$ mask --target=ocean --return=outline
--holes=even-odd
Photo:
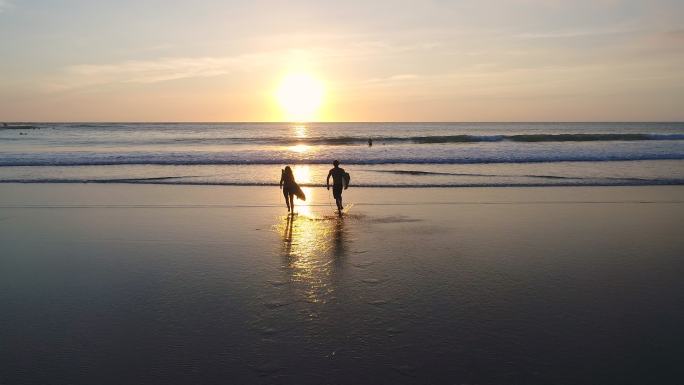
[[[282,167],[292,164],[298,183],[309,186],[323,186],[331,161],[337,158],[351,175],[353,186],[382,187],[466,187],[471,186],[684,185],[684,123],[321,123],[299,124],[277,123],[21,123],[22,129],[0,129],[0,183],[125,183],[235,185],[277,185]]]

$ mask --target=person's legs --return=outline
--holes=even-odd
[[[338,210],[342,210],[343,209],[342,202],[342,186],[333,186],[333,195],[335,199]]]
[[[290,193],[289,197],[290,205],[291,208],[293,213],[294,213],[294,202],[293,197],[294,199],[294,194]]]
[[[285,200],[286,205],[287,207],[289,213],[290,211],[290,204],[288,198],[288,192],[284,187],[283,192],[283,193]]]

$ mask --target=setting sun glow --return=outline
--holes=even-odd
[[[288,74],[283,78],[276,93],[277,100],[280,106],[283,111],[285,120],[293,122],[309,122],[318,119],[318,111],[323,101],[324,89],[322,82],[309,74],[304,73]]]

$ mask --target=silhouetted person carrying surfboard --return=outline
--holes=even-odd
[[[348,188],[349,183],[350,179],[350,175],[343,169],[339,167],[339,161],[335,159],[333,163],[334,167],[329,171],[326,181],[326,186],[329,191],[330,187],[330,178],[333,177],[333,196],[335,199],[338,210],[340,214],[343,209],[342,200],[342,190]]]
[[[305,195],[295,180],[292,169],[288,165],[281,171],[281,177],[279,185],[283,192],[283,193],[288,211],[294,213],[294,203],[293,199],[295,195],[300,199],[305,201],[306,199]]]

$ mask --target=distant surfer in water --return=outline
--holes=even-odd
[[[333,177],[333,196],[335,199],[338,211],[341,213],[343,209],[342,200],[342,190],[348,188],[349,183],[350,179],[350,175],[346,173],[344,169],[339,167],[339,161],[335,159],[333,163],[334,167],[329,171],[326,181],[326,186],[329,191],[330,189],[330,178]]]
[[[300,199],[304,201],[306,200],[305,195],[298,184],[296,183],[292,169],[288,165],[281,171],[281,178],[279,184],[280,188],[282,189],[288,211],[294,213],[294,201],[293,199],[295,195]]]

